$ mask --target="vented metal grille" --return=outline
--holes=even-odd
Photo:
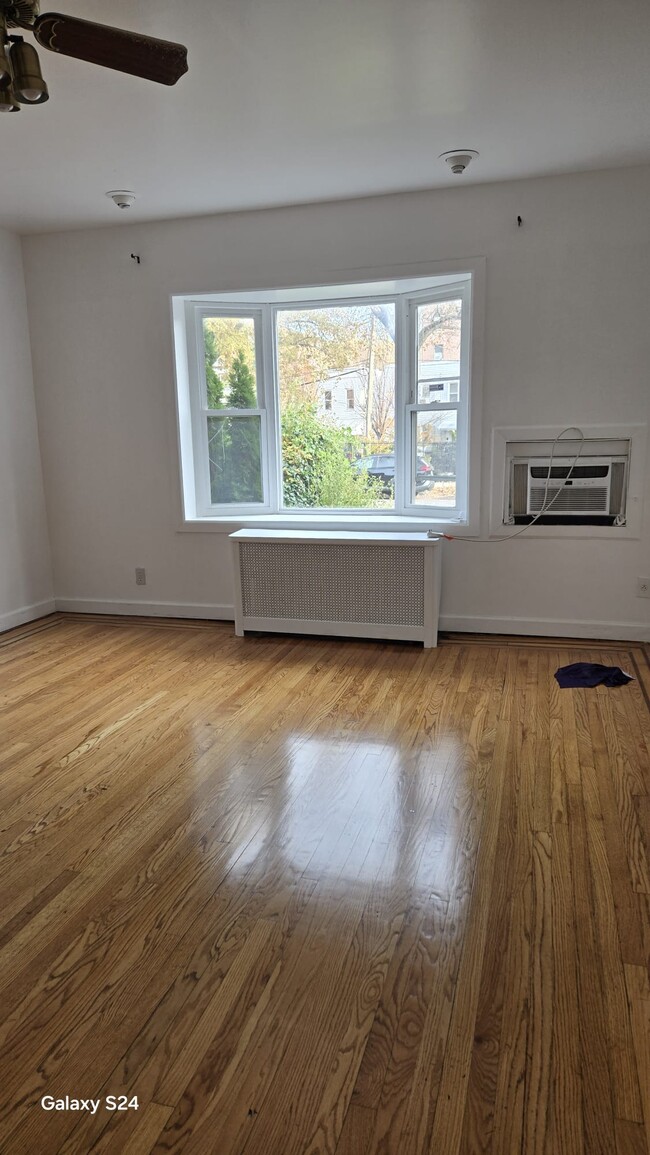
[[[528,466],[525,464],[514,464],[513,469],[512,503],[511,510],[512,515],[525,514],[527,510],[528,488]]]
[[[623,513],[624,499],[624,490],[625,464],[622,462],[613,462],[611,469],[610,494],[610,513],[617,515]]]
[[[244,616],[330,622],[422,626],[424,621],[424,546],[334,544],[272,543],[241,542],[240,547],[241,582]]]
[[[557,497],[557,487],[549,485],[546,497],[546,505],[549,509],[549,514],[556,512],[608,512],[608,487],[573,488],[569,487],[561,489]],[[530,491],[530,512],[539,512],[544,506],[545,486],[531,486]]]

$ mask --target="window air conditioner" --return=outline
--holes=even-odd
[[[542,523],[580,522],[602,524],[624,524],[628,456],[600,456],[580,457],[572,469],[574,457],[567,457],[513,457],[511,463],[509,521],[522,523],[532,520],[546,507],[549,511],[538,519]]]

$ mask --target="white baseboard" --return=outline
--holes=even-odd
[[[642,623],[510,618],[497,618],[442,614],[439,621],[439,630],[444,631],[574,638],[650,642],[650,625]],[[55,602],[42,603],[37,607],[29,607],[0,619],[0,631],[58,610],[67,612],[140,616],[155,616],[235,621],[234,605],[222,605],[189,603],[78,599],[57,598]],[[4,622],[12,616],[15,620]]]
[[[165,602],[155,602],[116,600],[107,601],[90,599],[66,598],[56,598],[56,610],[64,612],[142,616],[152,616],[235,621],[234,605],[225,605]]]
[[[645,623],[560,620],[540,619],[476,617],[462,615],[458,616],[440,614],[439,629],[443,631],[539,636],[547,636],[601,640],[650,642],[650,625]]]
[[[56,606],[55,601],[52,599],[20,608],[20,609],[6,613],[0,615],[0,633],[21,625],[48,615],[55,612]]]

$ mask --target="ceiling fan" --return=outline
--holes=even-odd
[[[17,28],[31,32],[41,47],[69,56],[166,85],[174,85],[187,70],[187,49],[182,45],[57,13],[40,14],[39,0],[0,0],[0,111],[19,111],[21,104],[40,104],[49,98],[47,86],[42,74],[36,49],[19,35],[10,35],[8,29]]]

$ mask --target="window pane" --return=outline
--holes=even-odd
[[[417,377],[418,381],[417,396],[418,403],[427,403],[434,401],[458,400],[458,392],[462,314],[462,299],[447,301],[431,302],[417,307]]]
[[[253,317],[214,316],[203,319],[203,333],[205,357],[206,403],[208,409],[231,408],[258,409],[256,380],[255,329]]]
[[[261,418],[257,416],[233,417],[207,417],[211,500],[213,504],[236,503],[262,503],[263,497],[261,459]]]
[[[392,303],[278,311],[277,318],[277,344],[282,442],[283,502],[284,507],[315,508],[394,508],[395,307]],[[379,452],[385,456],[381,468],[368,459]]]
[[[414,502],[418,505],[430,505],[454,507],[456,503],[457,410],[442,410],[438,412],[427,411],[414,414],[415,424],[416,461],[413,473]]]

